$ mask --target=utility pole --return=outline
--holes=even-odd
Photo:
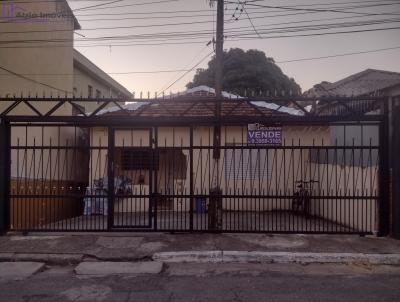
[[[224,33],[224,0],[217,0],[217,11],[216,46],[216,63],[215,86],[217,102],[222,100],[222,87],[223,65],[223,55]]]
[[[219,175],[219,161],[220,157],[221,135],[221,122],[220,124],[222,101],[223,101],[222,94],[222,88],[223,66],[223,54],[224,32],[224,0],[213,0],[217,2],[217,13],[216,36],[216,45],[215,49],[216,53],[216,63],[215,86],[215,92],[216,96],[215,103],[215,113],[216,123],[214,127],[214,143],[213,141],[214,148],[213,157],[216,161],[216,165],[217,175]],[[218,179],[216,179],[216,180],[218,184]]]
[[[215,173],[213,182],[215,187],[210,192],[210,205],[211,215],[209,218],[209,229],[212,230],[217,231],[222,229],[222,191],[220,185],[220,168],[221,146],[221,111],[223,99],[222,95],[223,61],[224,26],[224,0],[217,0],[217,12],[216,45],[215,49],[216,53],[216,63],[215,86],[215,116],[216,120],[214,126],[213,148],[214,168]]]

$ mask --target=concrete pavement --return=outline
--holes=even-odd
[[[168,261],[177,256],[183,261],[221,262],[222,256],[225,261],[246,262],[335,262],[364,262],[386,264],[398,264],[400,252],[400,241],[388,238],[366,237],[339,235],[282,235],[260,234],[186,234],[141,233],[59,234],[43,234],[39,233],[26,236],[12,235],[0,237],[0,261],[27,261],[61,265],[76,264],[86,261],[133,262],[155,260]]]
[[[44,263],[32,262],[0,262],[0,280],[18,280],[25,279],[44,269],[45,265]]]

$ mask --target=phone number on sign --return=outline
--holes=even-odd
[[[248,142],[251,144],[265,144],[276,145],[280,145],[282,142],[281,138],[267,138],[265,139],[253,139]]]

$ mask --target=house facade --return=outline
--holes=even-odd
[[[197,87],[185,92],[156,99],[138,99],[119,106],[97,108],[95,115],[53,116],[54,124],[39,116],[40,124],[15,122],[20,117],[5,116],[11,123],[10,229],[16,230],[117,231],[115,230],[266,232],[373,234],[380,231],[382,222],[381,208],[385,187],[382,181],[382,145],[372,137],[382,118],[379,112],[370,115],[356,114],[349,121],[338,115],[319,116],[298,104],[304,101],[307,105],[316,99],[269,97],[249,99],[223,92],[224,99],[217,101],[213,89],[206,87]],[[350,127],[354,130],[341,142],[331,138],[347,132]],[[109,101],[96,98],[99,107]]]
[[[113,210],[120,215],[144,216],[151,206],[152,195],[157,194],[159,202],[160,215],[179,217],[183,220],[193,209],[191,194],[201,198],[209,195],[215,188],[219,188],[223,196],[222,211],[238,217],[242,215],[247,219],[256,213],[273,213],[283,219],[293,208],[293,195],[297,190],[300,181],[313,181],[310,193],[321,197],[310,202],[310,215],[339,228],[377,233],[378,224],[376,195],[378,190],[378,164],[377,141],[373,142],[371,149],[344,151],[352,144],[343,144],[341,149],[332,138],[333,134],[346,131],[346,126],[308,126],[284,125],[264,128],[260,125],[244,124],[221,127],[221,149],[217,158],[214,153],[214,127],[195,125],[188,127],[126,128],[120,127],[111,133],[105,127],[93,127],[90,131],[90,146],[95,149],[109,147],[111,134],[113,147],[113,171],[115,179],[125,179],[130,183],[132,193],[116,199]],[[216,101],[210,99],[214,94],[214,90],[207,87],[196,87],[182,93],[169,96],[159,103],[145,102],[127,104],[122,108],[108,108],[99,112],[99,116],[123,118],[128,111],[133,117],[137,114],[148,119],[173,119],[183,113],[186,117],[209,118]],[[225,93],[221,106],[222,115],[255,117],[258,110],[272,117],[300,116],[305,113],[290,107],[280,106],[272,102],[242,103],[241,97]],[[92,184],[108,177],[109,152],[95,151],[90,158],[90,172]],[[355,127],[358,131],[347,137],[352,141],[356,140],[356,146],[368,145],[373,131],[364,131],[364,141],[360,139],[361,127]],[[128,219],[120,222],[120,226],[128,225],[133,222]],[[284,231],[287,226],[278,225],[276,231]],[[357,156],[366,158],[362,163],[356,161]],[[205,197],[204,201],[207,207],[211,201]],[[330,226],[324,225],[322,229],[327,231]],[[342,196],[342,200],[330,197]],[[260,141],[253,139],[259,134]],[[261,221],[252,221],[255,225]],[[275,139],[268,140],[269,135]]]

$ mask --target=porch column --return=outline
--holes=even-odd
[[[9,196],[10,164],[10,160],[9,156],[10,152],[10,132],[9,123],[3,119],[0,118],[0,234],[7,232],[9,228],[9,202],[8,198]]]

